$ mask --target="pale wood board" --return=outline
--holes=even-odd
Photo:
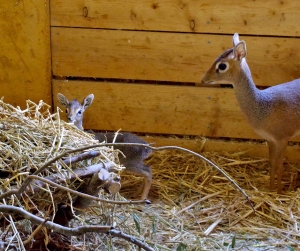
[[[124,79],[185,82],[198,83],[217,57],[226,49],[232,47],[232,36],[218,35],[148,32],[68,28],[55,28],[51,28],[52,60],[53,74],[57,76],[67,76]],[[261,86],[269,86],[295,79],[300,77],[300,52],[299,39],[293,38],[267,37],[240,37],[246,41],[248,52],[247,60],[252,72],[255,83]]]
[[[219,137],[251,139],[255,139],[259,138],[247,123],[237,103],[233,88],[216,88],[181,86],[149,85],[145,84],[131,84],[107,82],[85,81],[75,81],[53,80],[53,93],[54,107],[58,106],[57,93],[63,93],[69,100],[77,98],[81,101],[91,92],[96,96],[91,107],[86,110],[84,120],[84,127],[89,129],[104,130],[111,130],[115,131],[119,129],[136,132],[163,134],[194,135],[217,138]]]
[[[262,1],[245,1],[231,0],[222,2],[206,0],[197,1],[187,0],[183,1],[171,0],[156,2],[149,0],[144,0],[138,1],[134,0],[124,1],[119,0],[111,1],[90,1],[78,0],[75,4],[73,0],[51,0],[51,26],[81,27],[141,30],[176,31],[181,32],[230,33],[238,32],[244,34],[270,35],[281,36],[299,36],[298,19],[300,12],[300,2],[291,0],[281,1],[274,1],[270,0]]]
[[[0,12],[1,16],[0,21],[0,34],[1,38],[0,43],[1,52],[0,59],[0,78],[1,92],[0,96],[4,96],[4,101],[15,106],[25,107],[25,101],[29,99],[34,102],[39,102],[39,100],[43,100],[51,105],[51,78],[50,37],[49,4],[48,0],[42,1],[33,1],[25,0],[23,1],[0,1]]]
[[[198,139],[177,138],[173,137],[155,136],[142,136],[142,138],[153,146],[157,147],[166,146],[177,146],[185,148],[199,153],[204,152],[214,152],[236,154],[240,156],[249,156],[255,158],[259,157],[268,159],[268,146],[266,142],[241,141],[231,140],[226,140],[218,139],[220,140],[206,138]],[[294,146],[288,146],[286,151],[285,158],[286,161],[296,162],[300,161],[300,148],[299,144]]]

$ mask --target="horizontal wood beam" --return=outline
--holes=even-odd
[[[241,156],[247,156],[255,158],[264,158],[268,159],[268,147],[266,143],[257,142],[249,141],[223,140],[217,140],[205,138],[199,139],[189,139],[169,137],[155,136],[144,136],[143,139],[157,147],[162,146],[177,146],[185,148],[199,153],[204,152],[217,152],[221,154],[224,153],[238,154]],[[288,146],[285,156],[287,161],[296,162],[300,162],[300,148],[299,144],[294,146]]]
[[[232,36],[174,33],[109,30],[51,27],[51,34],[53,75],[58,76],[65,76],[99,78],[126,79],[199,83],[205,73],[212,64],[216,57],[220,55],[225,49],[232,47]],[[248,52],[247,60],[252,72],[254,80],[258,86],[269,86],[295,79],[300,77],[300,40],[295,38],[263,37],[249,37],[241,36],[240,40],[246,40]]]
[[[163,134],[194,135],[217,138],[226,138],[259,139],[257,135],[247,123],[237,103],[233,89],[229,88],[215,88],[183,86],[174,86],[120,83],[110,82],[84,81],[75,81],[53,80],[53,95],[54,105],[58,106],[57,93],[62,93],[70,100],[76,98],[81,101],[86,96],[91,93],[95,94],[95,99],[92,105],[85,111],[84,124],[85,128],[100,130],[110,130],[115,131],[121,128],[124,131],[129,131],[146,133]],[[293,139],[297,142],[300,137]]]
[[[242,34],[250,34],[280,36],[299,36],[298,21],[299,16],[296,11],[300,9],[300,1],[274,1],[270,0],[262,1],[247,1],[231,0],[219,2],[207,0],[195,1],[187,0],[183,1],[173,0],[166,0],[159,2],[154,2],[150,0],[145,0],[141,1],[131,0],[123,1],[119,0],[109,1],[77,1],[75,5],[73,0],[51,0],[51,26],[79,27],[119,29],[188,32],[217,33],[230,34],[234,32],[238,32]]]

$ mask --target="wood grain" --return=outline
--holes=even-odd
[[[22,1],[0,1],[0,12],[1,16],[0,21],[0,46],[1,50],[0,61],[0,78],[1,92],[0,96],[4,96],[4,101],[13,105],[25,108],[27,98],[36,103],[41,100],[51,104],[51,81],[50,34],[49,11],[49,5],[48,0],[44,1],[33,1],[26,0]]]
[[[200,81],[206,71],[217,57],[226,49],[232,47],[232,36],[173,33],[125,31],[67,28],[51,28],[52,46],[52,60],[53,74],[57,76],[70,76],[127,79],[161,81],[190,82],[194,83]],[[257,85],[268,86],[292,80],[300,77],[300,52],[299,39],[291,38],[263,37],[240,37],[246,41],[248,50],[248,63],[252,71],[253,77]]]
[[[84,127],[88,129],[107,130],[115,131],[121,128],[124,131],[160,134],[195,135],[216,138],[228,138],[255,139],[259,138],[247,123],[237,104],[233,89],[221,88],[192,87],[138,84],[131,84],[79,81],[71,81],[53,80],[53,95],[54,105],[58,106],[57,95],[58,92],[62,93],[70,100],[77,97],[80,101],[86,96],[91,93],[95,94],[95,99],[91,107],[86,110],[85,114]]]
[[[185,0],[167,0],[154,2],[150,0],[131,0],[123,1],[119,0],[109,1],[91,1],[77,0],[75,4],[73,0],[51,0],[51,26],[79,27],[140,30],[190,32],[229,34],[236,32],[243,34],[270,35],[277,36],[299,36],[298,21],[300,6],[300,2],[291,0],[279,1],[268,0],[262,1],[248,1],[230,0],[221,2],[217,1],[203,0],[199,1]]]
[[[264,158],[268,159],[268,145],[264,142],[243,141],[229,140],[223,140],[221,139],[217,140],[208,138],[196,139],[177,138],[173,137],[151,136],[142,136],[143,139],[154,146],[158,147],[161,146],[177,146],[192,150],[199,153],[204,152],[217,152],[221,155],[230,153],[231,154],[237,154],[241,156],[248,156],[254,158]],[[300,148],[299,144],[294,146],[288,146],[285,155],[285,160],[293,162],[300,162]]]

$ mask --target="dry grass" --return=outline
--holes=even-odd
[[[150,193],[151,205],[115,205],[104,203],[96,203],[82,216],[72,221],[72,226],[85,225],[111,225],[136,238],[144,241],[157,250],[300,250],[299,220],[300,214],[300,201],[299,178],[299,165],[286,163],[284,181],[285,193],[281,195],[268,191],[269,177],[267,159],[248,159],[244,153],[203,153],[204,156],[218,165],[248,194],[256,210],[255,214],[245,197],[233,187],[231,183],[207,163],[187,153],[175,151],[154,152],[147,161],[153,168],[153,182]],[[9,178],[0,179],[1,192],[9,190],[12,185],[20,186],[26,177],[48,160],[62,152],[81,146],[97,143],[91,137],[59,119],[58,113],[50,114],[47,105],[42,103],[38,105],[29,102],[25,112],[1,102],[0,140],[0,172],[9,174]],[[70,201],[73,197],[50,186],[32,196],[23,196],[19,201],[15,198],[0,202],[20,206],[29,211],[36,211],[39,217],[53,217],[53,207],[62,200]],[[84,236],[72,237],[72,250],[139,250],[138,247],[119,238],[113,238],[105,234],[91,233]],[[25,241],[32,232],[33,227],[27,219],[19,221],[11,221],[11,225],[2,230],[0,234],[4,241],[10,240],[14,243]],[[124,201],[132,195],[138,187],[142,179],[123,174],[121,194],[113,198],[102,191],[100,197]],[[97,159],[79,162],[75,165],[81,167],[108,159],[119,162],[111,148],[103,148],[103,155]],[[56,164],[43,175],[48,175],[60,171],[60,165]],[[19,237],[14,233],[13,226],[18,230]],[[74,183],[65,185],[74,188]]]
[[[268,191],[269,177],[267,159],[249,159],[242,153],[235,154],[225,153],[221,154],[211,153],[202,153],[205,157],[211,160],[220,167],[242,187],[249,196],[257,213],[254,213],[244,196],[239,192],[217,171],[203,161],[186,153],[178,152],[163,151],[154,153],[148,162],[153,167],[153,184],[150,194],[153,204],[149,207],[143,208],[143,212],[139,213],[143,216],[153,214],[160,223],[156,234],[152,236],[152,242],[168,247],[168,250],[174,250],[182,243],[188,250],[298,250],[300,246],[299,222],[300,218],[300,189],[293,189],[299,186],[299,166],[287,163],[284,178],[285,193],[281,195]],[[132,186],[132,178],[127,177],[128,185],[128,192]],[[144,225],[152,226],[149,219]]]

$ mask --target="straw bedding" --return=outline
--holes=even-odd
[[[212,161],[225,171],[248,195],[256,211],[255,214],[246,198],[219,172],[203,160],[182,151],[165,151],[155,151],[146,161],[152,166],[153,181],[149,196],[152,205],[139,204],[115,205],[96,201],[81,217],[71,221],[71,226],[90,225],[110,225],[144,242],[155,250],[300,250],[299,220],[300,214],[299,166],[291,163],[285,163],[284,181],[285,191],[282,196],[268,190],[269,176],[267,159],[250,159],[243,153],[203,153],[204,156]],[[45,162],[64,151],[85,145],[96,143],[91,136],[60,120],[58,113],[51,115],[43,102],[38,105],[28,102],[25,112],[1,102],[0,141],[1,172],[9,173],[9,178],[0,178],[0,187],[3,192],[9,190],[11,186],[20,186],[25,178]],[[1,201],[0,204],[18,205],[29,211],[38,211],[36,215],[53,217],[55,209],[48,208],[63,200],[70,201],[70,195],[56,188],[50,187],[36,193],[30,197],[23,194],[20,200],[12,198]],[[83,236],[72,236],[69,246],[73,250],[140,250],[137,246],[123,239],[104,234],[90,233]],[[13,226],[8,226],[0,233],[2,240],[16,243],[26,240],[34,229],[28,220],[15,221],[10,222],[20,232],[17,238]],[[141,178],[122,173],[122,188],[120,193],[113,197],[102,190],[98,196],[119,201],[128,201],[139,185]],[[92,160],[79,162],[75,165],[84,166],[108,159],[118,163],[115,152],[109,147],[103,147],[103,155]],[[59,165],[55,165],[42,175],[49,175],[59,171]],[[81,185],[78,180],[76,184],[66,184],[66,186],[74,189]]]

